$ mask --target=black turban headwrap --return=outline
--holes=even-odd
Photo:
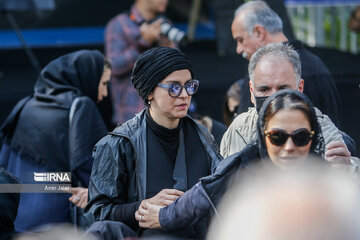
[[[175,71],[179,70],[188,69],[191,74],[192,79],[193,75],[191,64],[188,59],[180,50],[172,48],[166,47],[156,47],[146,51],[140,55],[134,65],[131,77],[131,80],[140,97],[144,100],[146,106],[148,101],[147,99],[157,85],[159,83],[170,74]]]

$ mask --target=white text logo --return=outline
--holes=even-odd
[[[54,172],[40,173],[34,172],[34,180],[37,182],[71,182],[71,177],[70,172]]]

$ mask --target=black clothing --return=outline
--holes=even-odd
[[[169,129],[162,126],[156,123],[152,118],[148,109],[146,112],[146,122],[149,127],[147,130],[148,131],[148,135],[152,133],[153,134],[155,135],[157,141],[159,142],[163,149],[168,155],[173,164],[173,166],[176,158],[176,157],[179,144],[180,128],[181,130],[182,123],[181,118],[179,124],[175,129]],[[153,141],[148,139],[148,143],[152,143]],[[149,144],[148,149],[150,146]]]
[[[220,162],[216,169],[215,173],[206,177],[201,178],[200,181],[189,190],[167,207],[161,209],[159,213],[159,221],[162,228],[166,231],[172,233],[178,233],[192,231],[192,227],[200,221],[209,221],[212,213],[216,213],[217,211],[216,207],[219,202],[231,183],[236,172],[246,169],[247,172],[250,165],[256,162],[260,157],[258,146],[254,143],[247,146],[243,151],[232,155]],[[203,236],[206,232],[197,232],[197,236]]]
[[[222,138],[227,129],[226,125],[225,125],[222,123],[213,119],[212,120],[212,126],[211,133],[214,137],[218,145],[220,145],[221,141]]]
[[[289,44],[298,52],[302,67],[302,71],[301,76],[305,83],[304,86],[304,94],[310,99],[314,106],[320,109],[324,114],[328,115],[333,122],[338,126],[341,120],[339,111],[340,103],[340,97],[334,80],[330,72],[320,58],[313,54],[305,48],[300,41],[292,41],[287,43]],[[244,84],[241,84],[241,89],[240,104],[238,109],[238,113],[246,112],[249,107],[253,107],[250,97],[250,90],[248,82],[250,81],[249,76],[247,75],[240,81],[244,81]]]
[[[150,198],[154,196],[163,189],[168,189],[175,188],[182,191],[189,189],[200,179],[200,177],[208,175],[210,171],[206,154],[196,131],[192,124],[188,124],[188,122],[180,119],[178,127],[174,129],[168,129],[157,124],[152,118],[148,110],[146,112],[146,123],[150,126],[147,129],[147,150],[148,154],[147,171],[147,189],[146,198]],[[183,131],[185,150],[185,159],[176,158],[181,154],[179,146],[180,142],[180,131]],[[177,163],[178,168],[174,168]],[[177,182],[181,180],[181,184]]]
[[[93,145],[107,132],[102,119],[96,107],[98,87],[103,70],[103,55],[97,51],[82,50],[58,58],[49,63],[42,71],[35,85],[33,96],[27,97],[20,101],[9,115],[2,128],[3,134],[12,149],[19,150],[37,164],[50,166],[55,171],[72,171],[90,159]],[[69,112],[73,102],[77,97],[81,97],[74,109],[75,113],[70,125]],[[67,146],[72,146],[71,150]]]
[[[136,237],[136,233],[127,226],[124,224],[120,222],[110,221],[102,221],[100,222],[96,222],[91,225],[86,231],[82,237],[84,239],[88,239],[86,238],[93,239],[95,235],[95,239],[102,240],[120,240],[127,239],[127,238],[131,239]]]
[[[257,174],[257,168],[264,166],[277,169],[268,156],[265,143],[264,133],[264,128],[265,110],[272,100],[279,97],[279,95],[291,93],[304,101],[310,108],[312,113],[310,123],[312,129],[315,133],[311,143],[310,152],[311,156],[321,156],[321,150],[316,148],[316,146],[324,146],[324,141],[322,137],[320,126],[318,124],[314,109],[308,99],[302,94],[293,90],[281,90],[269,97],[265,102],[260,111],[257,126],[257,141],[249,144],[245,149],[222,160],[218,165],[215,172],[209,176],[201,178],[196,185],[167,207],[161,209],[159,213],[159,221],[162,228],[169,232],[182,232],[187,231],[200,220],[211,217],[209,213],[214,213],[218,216],[216,208],[222,197],[238,175],[242,176],[245,174],[254,180],[262,178],[261,174]],[[320,159],[325,165],[327,160]]]
[[[123,204],[137,202],[145,199],[147,191],[147,166],[149,161],[147,131],[146,115],[144,110],[133,118],[117,128],[99,141],[96,145],[94,151],[94,163],[90,180],[89,189],[89,202],[85,210],[89,222],[107,220],[121,221],[125,224],[135,229],[138,224],[135,220],[134,213],[131,218],[120,218],[115,214]],[[185,139],[188,131],[195,131],[204,150],[207,162],[209,173],[213,172],[221,157],[213,137],[205,128],[188,117],[182,119],[184,125],[192,127],[188,129],[183,128]],[[187,166],[198,167],[193,163],[186,162]],[[202,149],[198,146],[193,146],[199,149]],[[188,154],[194,154],[192,151]],[[189,183],[194,180],[188,180]]]
[[[173,170],[175,165],[175,161],[177,154],[177,150],[178,144],[169,149],[165,150],[163,146],[159,140],[149,128],[147,130],[147,155],[148,153],[146,176],[147,179],[146,184],[146,198],[150,198],[154,196],[163,189],[169,189],[173,188]],[[170,149],[175,151],[173,153],[169,153]]]
[[[208,154],[205,150],[203,145],[200,139],[199,134],[195,125],[187,121],[184,124],[183,129],[185,137],[185,152],[187,180],[187,188],[181,191],[190,189],[193,185],[197,183],[201,177],[206,176],[212,173],[213,171],[211,162],[208,159]],[[216,144],[216,143],[213,137],[213,143]]]
[[[237,80],[241,90],[240,91],[240,102],[237,108],[236,109],[238,114],[240,114],[244,112],[247,112],[249,107],[254,107],[253,103],[251,101],[251,96],[249,84],[250,79],[248,74],[245,75],[244,78]]]
[[[99,139],[106,134],[107,130],[96,104],[98,93],[98,87],[104,68],[103,55],[98,51],[82,50],[59,57],[50,63],[42,70],[35,86],[33,95],[24,98],[16,105],[1,128],[1,132],[4,142],[0,150],[0,165],[4,167],[22,183],[33,183],[34,179],[29,180],[28,173],[37,172],[72,172],[72,186],[80,186],[87,187],[92,165],[92,148]],[[21,193],[21,199],[15,225],[17,231],[25,231],[44,224],[64,222],[71,222],[69,204],[70,194],[58,193],[49,194],[45,193]]]
[[[20,193],[0,193],[0,210],[1,208],[0,215],[0,239],[11,239],[15,233],[14,222],[17,214],[19,201],[20,201]],[[0,184],[19,184],[16,178],[9,174],[4,168],[0,167]]]
[[[117,207],[114,213],[114,219],[127,219],[127,220],[123,222],[130,222],[129,226],[134,229],[136,229],[137,225],[137,221],[135,219],[134,213],[137,211],[141,203],[141,201],[137,201],[135,202],[122,204]]]

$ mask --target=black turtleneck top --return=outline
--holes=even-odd
[[[152,118],[150,114],[150,113],[149,109],[146,113],[146,121],[148,128],[156,138],[156,139],[160,144],[163,149],[167,154],[170,159],[170,161],[174,164],[176,159],[179,143],[180,130],[181,130],[182,125],[182,121],[180,118],[179,124],[176,128],[172,129],[169,129],[162,126],[156,123]]]
[[[181,176],[187,179],[187,189],[182,190],[190,189],[194,184],[198,182],[199,178],[210,174],[210,162],[207,157],[207,155],[196,128],[195,124],[186,119],[180,119],[178,127],[171,129],[166,128],[156,123],[151,116],[148,109],[146,115],[147,146],[146,163],[147,168],[146,173],[146,199],[153,197],[162,190],[166,188],[170,189],[174,188],[174,181],[173,176],[174,168],[178,152],[178,148],[180,143],[180,132],[182,129],[184,136],[186,168],[186,176]],[[120,220],[135,230],[138,226],[138,223],[135,219],[134,215],[139,206],[141,201],[123,204],[116,211],[114,220]],[[141,158],[137,161],[143,161]]]
[[[180,131],[183,131],[184,139],[185,162],[182,167],[185,171],[185,175],[180,177],[185,178],[187,184],[186,189],[179,189],[177,190],[185,191],[191,188],[194,184],[198,182],[199,178],[210,174],[210,170],[208,158],[200,139],[195,124],[185,118],[180,119],[178,127],[174,129],[168,129],[156,123],[152,118],[148,110],[146,114],[147,132],[147,165],[146,188],[146,198],[151,198],[163,189],[167,188],[170,189],[174,188],[175,183],[173,174],[179,146],[180,142]]]

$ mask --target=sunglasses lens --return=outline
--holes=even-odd
[[[270,139],[271,143],[277,146],[282,146],[286,141],[288,137],[289,136],[285,133],[278,131],[273,131],[270,135]]]
[[[198,88],[199,85],[197,81],[192,81],[188,83],[185,86],[186,92],[187,90],[188,95],[192,96],[193,95],[197,92]]]
[[[310,141],[312,137],[312,136],[311,132],[306,129],[299,129],[290,134],[286,133],[281,130],[274,130],[270,132],[267,136],[269,136],[271,143],[277,146],[281,146],[285,144],[289,136],[291,136],[292,140],[295,145],[299,147],[306,146]]]
[[[177,97],[181,94],[182,88],[183,87],[179,84],[171,84],[169,90],[168,90],[171,97]]]
[[[306,146],[309,142],[311,139],[310,132],[306,130],[301,130],[293,135],[292,139],[293,139],[294,144],[300,147],[301,146]]]

